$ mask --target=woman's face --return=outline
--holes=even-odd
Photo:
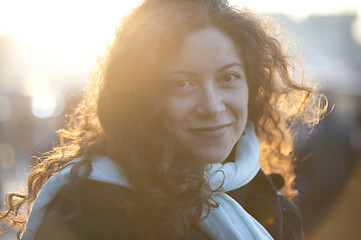
[[[248,89],[243,61],[240,57],[240,51],[234,44],[231,39],[215,27],[209,27],[192,33],[186,37],[179,53],[165,66],[166,83],[169,87],[164,104],[164,110],[165,126],[168,133],[181,147],[197,153],[201,158],[210,163],[222,162],[226,159],[244,130],[247,119]]]

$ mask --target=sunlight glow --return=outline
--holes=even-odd
[[[0,35],[9,34],[20,40],[25,46],[27,59],[30,69],[39,68],[53,71],[56,76],[60,76],[65,68],[66,73],[56,79],[44,80],[49,77],[38,77],[39,84],[33,84],[32,80],[27,80],[26,94],[32,95],[39,91],[49,91],[47,81],[55,81],[70,85],[76,82],[68,76],[75,76],[75,73],[89,73],[97,59],[105,51],[108,40],[113,38],[114,28],[119,22],[122,15],[138,4],[141,0],[79,0],[75,1],[71,0],[15,0],[13,1],[0,1]],[[352,32],[355,39],[361,45],[361,0],[330,1],[318,0],[291,1],[287,0],[265,0],[261,1],[247,0],[229,0],[231,5],[247,6],[253,11],[263,14],[285,14],[294,20],[301,20],[311,15],[344,14],[354,14],[356,18],[352,26]],[[42,86],[39,79],[43,79]]]
[[[41,71],[36,70],[32,70],[34,71],[31,71],[27,79],[26,84],[26,94],[32,96],[39,92],[45,92],[50,90],[51,88],[50,80],[47,74]]]
[[[106,42],[113,33],[114,27],[119,21],[121,16],[140,1],[89,1],[81,0],[77,1],[67,0],[60,1],[36,0],[18,0],[16,1],[2,1],[0,4],[0,33],[8,33],[26,41],[31,46],[40,46],[46,50],[54,51],[62,57],[72,55],[83,55],[93,63],[97,53],[103,50]]]
[[[96,53],[98,53],[104,49],[104,45],[113,33],[114,27],[119,21],[121,16],[130,9],[138,4],[141,0],[123,1],[118,0],[90,1],[81,0],[77,1],[67,0],[61,1],[57,0],[53,1],[41,0],[18,0],[16,1],[3,1],[0,5],[0,32],[9,33],[50,49],[56,49],[57,52],[65,54],[78,53],[90,57],[96,57]],[[263,1],[245,0],[229,0],[230,4],[237,4],[241,6],[248,6],[252,10],[257,12],[272,13],[281,13],[286,14],[294,18],[303,18],[313,14],[338,14],[347,12],[357,14],[357,9],[361,9],[360,2],[356,0],[330,1],[323,0],[317,1],[311,0],[297,1],[299,2],[284,0]],[[91,53],[88,49],[92,49]]]

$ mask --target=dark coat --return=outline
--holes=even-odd
[[[59,221],[64,213],[69,213],[69,207],[62,205],[57,205],[56,197],[50,205],[56,205],[56,211],[51,213],[48,210],[36,235],[36,240],[48,240],[52,239],[57,240],[81,240],[116,239],[140,239],[132,219],[127,213],[120,200],[127,198],[133,194],[129,189],[119,186],[95,181],[91,180],[87,180],[84,185],[78,193],[79,199],[79,203],[82,207],[82,212],[74,214],[75,217],[67,220]],[[300,213],[295,205],[284,197],[278,194],[277,190],[269,178],[260,170],[255,178],[245,186],[227,193],[243,206],[243,208],[262,224],[275,239],[303,239],[302,221]],[[192,228],[192,239],[203,240],[208,238],[205,233],[200,232],[197,228]]]

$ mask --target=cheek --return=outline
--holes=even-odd
[[[245,88],[240,91],[235,92],[234,94],[230,94],[228,95],[229,97],[228,102],[232,103],[230,105],[232,109],[236,116],[241,118],[246,117],[248,117],[244,115],[247,114],[248,110],[248,102],[249,98],[248,93],[248,88]]]
[[[177,129],[181,129],[183,125],[190,121],[188,117],[191,111],[191,108],[188,100],[186,99],[170,98],[165,103],[163,109],[163,116],[165,125],[167,129],[172,131],[173,132]]]
[[[184,114],[184,107],[179,101],[169,100],[168,100],[166,104],[165,111],[165,117],[167,121],[177,121],[182,118],[182,117]]]
[[[242,105],[241,110],[243,114],[247,114],[248,112],[248,102],[249,100],[248,95],[248,91],[247,94],[244,95],[242,101]]]
[[[234,116],[236,120],[236,126],[235,133],[237,136],[242,134],[246,125],[246,124],[248,117],[248,89],[246,88],[239,92],[235,95],[233,95],[233,99],[231,100],[231,104],[229,105]]]

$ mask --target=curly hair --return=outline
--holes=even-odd
[[[74,202],[74,211],[68,214],[72,217],[81,207],[76,204],[75,192],[87,178],[91,171],[91,161],[96,156],[108,155],[115,163],[120,165],[138,196],[136,208],[128,207],[138,218],[140,232],[145,236],[154,236],[161,239],[186,238],[191,225],[199,221],[202,213],[202,206],[212,207],[210,188],[204,176],[204,161],[193,154],[180,151],[171,140],[166,137],[159,112],[164,89],[159,80],[162,76],[162,67],[170,57],[176,54],[186,36],[195,31],[211,26],[216,27],[230,37],[241,50],[249,91],[248,117],[254,124],[261,146],[261,166],[267,173],[276,172],[282,174],[287,180],[282,192],[290,197],[295,196],[295,191],[291,188],[294,177],[292,165],[292,139],[289,131],[296,119],[311,125],[319,121],[327,106],[320,106],[320,98],[311,87],[306,86],[304,73],[301,66],[291,57],[286,54],[278,39],[276,28],[268,19],[257,16],[248,10],[230,6],[226,0],[145,0],[123,18],[121,23],[116,29],[114,42],[110,45],[105,57],[99,61],[92,74],[86,94],[74,112],[70,115],[66,126],[57,132],[61,143],[38,160],[29,175],[26,194],[12,193],[7,195],[6,202],[9,210],[3,213],[2,219],[10,222],[21,229],[26,222],[27,214],[20,219],[22,207],[27,206],[28,212],[45,182],[53,175],[62,169],[73,159],[81,157],[74,165],[70,174],[70,183],[61,189],[61,202]],[[88,170],[79,174],[80,167],[84,167]]]

